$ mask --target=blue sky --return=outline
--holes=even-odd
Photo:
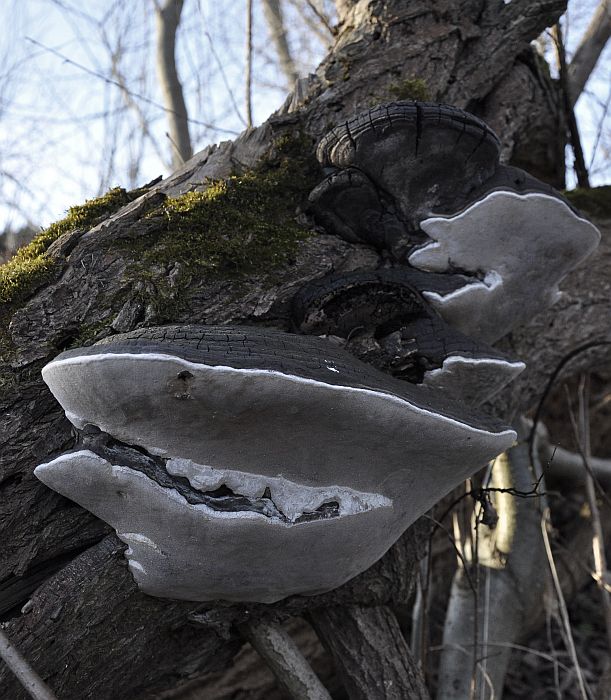
[[[28,222],[41,227],[62,216],[67,207],[97,195],[114,185],[135,186],[170,171],[165,116],[157,88],[154,65],[152,0],[131,0],[127,3],[116,0],[4,0],[0,5],[0,20],[6,29],[0,39],[0,176],[0,231]],[[245,0],[222,4],[203,0],[186,0],[179,40],[179,66],[192,119],[191,129],[196,151],[213,142],[230,138],[244,129]],[[254,37],[254,121],[261,122],[283,102],[287,88],[278,72],[259,5],[255,0]],[[597,137],[603,105],[609,100],[611,48],[609,45],[577,108],[588,164]],[[286,17],[294,50],[302,71],[312,70],[325,53],[325,42],[302,30],[304,22],[288,2]],[[571,52],[590,16],[596,0],[571,0],[567,31],[568,47]],[[610,144],[609,118],[592,169],[592,183],[601,184],[611,181],[611,167],[600,146]],[[141,111],[138,116],[111,78],[112,50],[118,72],[128,76],[132,102]],[[146,121],[150,137],[143,136],[142,120]]]

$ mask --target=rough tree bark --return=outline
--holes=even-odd
[[[141,325],[176,323],[257,324],[290,330],[288,311],[291,297],[302,284],[329,271],[373,267],[380,261],[375,251],[325,234],[304,235],[274,269],[192,268],[174,257],[175,245],[189,234],[178,226],[168,232],[157,213],[165,197],[206,190],[210,179],[246,173],[265,160],[248,182],[273,175],[279,161],[280,144],[299,134],[300,161],[309,178],[288,185],[296,205],[321,175],[310,165],[314,144],[330,126],[368,106],[395,97],[407,97],[415,78],[425,82],[430,98],[469,109],[485,119],[503,139],[503,155],[555,184],[563,182],[557,91],[528,45],[544,28],[554,23],[566,7],[564,0],[512,0],[413,0],[343,0],[335,45],[318,70],[263,126],[198,154],[166,181],[151,186],[142,196],[93,227],[72,228],[50,245],[44,276],[34,277],[0,309],[0,433],[3,438],[0,461],[0,603],[8,621],[4,629],[62,700],[144,698],[176,684],[183,678],[227,667],[242,643],[235,627],[247,619],[280,619],[336,605],[373,606],[404,603],[409,596],[424,534],[420,523],[415,524],[378,564],[337,591],[313,598],[297,597],[271,606],[201,605],[154,599],[138,593],[122,558],[123,547],[103,522],[46,488],[32,476],[34,467],[74,445],[71,427],[40,378],[40,368],[61,350]],[[578,344],[606,337],[611,287],[607,271],[611,262],[611,234],[607,226],[598,255],[565,281],[565,294],[551,315],[543,313],[503,342],[504,347],[528,364],[528,369],[489,409],[509,420],[535,403],[558,361]],[[0,686],[5,697],[24,698],[23,691],[5,669],[0,667]],[[579,355],[571,367],[574,371],[608,352],[608,346]],[[246,198],[241,208],[259,216],[259,198]],[[277,206],[286,206],[286,190],[278,189]],[[157,255],[156,262],[138,264],[151,251]],[[369,698],[384,697],[383,690],[371,688]],[[294,225],[292,210],[285,225]]]

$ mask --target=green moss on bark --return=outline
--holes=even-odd
[[[70,208],[65,218],[52,224],[35,237],[29,244],[19,249],[8,262],[0,266],[0,304],[12,306],[24,300],[51,277],[58,262],[46,253],[52,243],[65,233],[79,229],[91,228],[116,210],[140,196],[145,190],[134,190],[130,192],[118,187],[98,198]]]
[[[145,265],[168,264],[179,264],[186,273],[211,271],[243,274],[274,268],[286,262],[296,251],[299,242],[310,234],[295,221],[298,204],[307,194],[316,181],[308,177],[308,166],[284,153],[275,162],[267,161],[254,171],[222,180],[209,180],[203,192],[191,192],[166,200],[162,206],[148,214],[147,218],[158,219],[161,225],[153,249],[145,247],[142,260]]]
[[[589,189],[578,188],[570,191],[566,191],[563,193],[566,197],[574,206],[588,214],[604,218],[611,217],[611,185],[606,185]]]
[[[417,78],[408,78],[391,84],[389,88],[389,93],[394,99],[401,100],[407,100],[426,101],[430,99],[430,94],[426,83],[423,79]]]
[[[189,292],[187,288],[194,277],[213,277],[237,280],[249,274],[269,274],[296,256],[299,243],[313,233],[297,222],[298,209],[320,178],[320,169],[313,155],[313,144],[306,139],[292,137],[276,141],[272,153],[250,172],[220,180],[208,180],[203,191],[190,192],[168,200],[145,216],[153,225],[150,232],[124,243],[133,261],[128,274],[135,281],[151,281],[155,292],[143,292],[141,301],[146,305],[152,304],[159,312],[159,318],[169,318],[188,302]]]

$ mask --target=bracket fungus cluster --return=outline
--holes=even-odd
[[[382,268],[325,275],[300,289],[291,308],[295,334],[253,327],[177,326],[143,329],[110,337],[94,345],[64,352],[45,367],[42,376],[80,434],[75,449],[37,467],[36,477],[110,523],[128,546],[126,553],[132,573],[144,593],[186,600],[275,601],[293,594],[314,594],[335,588],[376,562],[413,521],[456,485],[515,441],[515,433],[477,408],[525,367],[488,345],[555,299],[558,281],[597,246],[598,232],[556,193],[524,173],[498,164],[498,139],[479,119],[453,108],[420,103],[397,103],[372,110],[333,130],[319,145],[318,154],[328,176],[310,195],[311,214],[318,225],[350,241],[372,246],[384,253]],[[348,340],[360,326],[372,326],[375,342],[395,359],[372,367],[321,335]]]
[[[349,241],[366,243],[386,252],[393,264],[453,277],[458,273],[462,282],[445,290],[419,285],[423,296],[444,320],[473,339],[493,343],[558,299],[558,284],[566,274],[595,250],[601,237],[597,229],[552,188],[523,171],[499,162],[499,140],[486,124],[474,116],[450,106],[415,102],[401,102],[377,107],[337,127],[322,140],[318,148],[319,161],[329,170],[326,178],[310,195],[311,210],[317,222]]]

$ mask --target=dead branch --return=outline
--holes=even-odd
[[[611,34],[611,0],[600,0],[600,1],[568,67],[567,76],[571,107],[575,104],[582,92]]]
[[[331,700],[331,696],[324,687],[299,649],[286,630],[280,625],[276,623],[258,621],[245,623],[240,626],[240,631],[265,661],[274,674],[279,684],[292,699],[299,700]]]

